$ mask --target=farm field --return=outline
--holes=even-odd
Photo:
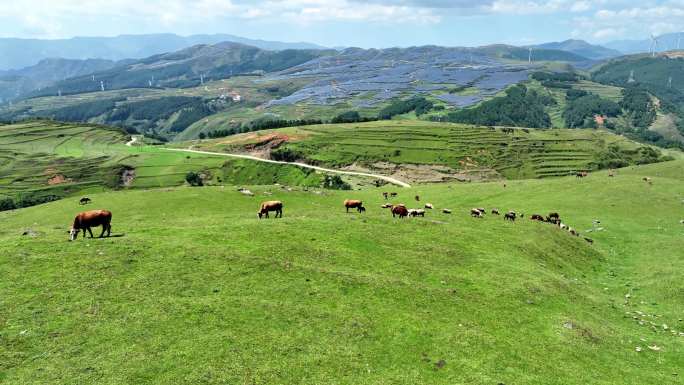
[[[121,191],[91,194],[94,207],[113,211],[113,238],[68,242],[66,230],[81,207],[73,198],[0,214],[0,381],[9,384],[126,383],[145,384],[308,383],[329,384],[588,384],[676,384],[684,373],[684,303],[680,284],[684,263],[680,248],[684,236],[682,160],[619,170],[614,179],[599,171],[582,180],[572,177],[492,183],[421,185],[411,189],[373,188],[350,192],[294,188],[292,192],[276,186],[250,186],[256,197],[243,196],[230,187],[188,187]],[[564,221],[595,241],[591,244],[551,225],[520,219],[513,224],[491,214],[480,220],[468,216],[471,206],[530,213],[560,212]],[[380,208],[383,191],[398,191],[395,201],[414,207],[430,201],[437,208],[424,218],[396,219]],[[285,204],[284,219],[257,220],[255,213],[261,200],[281,199]],[[344,214],[343,199],[362,198],[369,210],[364,214]],[[599,219],[601,230],[588,232]],[[452,215],[441,214],[442,207],[454,210]],[[652,178],[652,186],[641,180],[646,176]]]
[[[571,174],[579,170],[598,168],[600,163],[616,157],[631,163],[638,161],[642,145],[605,131],[556,129],[550,130],[514,129],[512,133],[504,133],[503,128],[476,127],[464,125],[413,121],[380,121],[358,124],[305,126],[253,133],[222,139],[192,142],[193,148],[214,151],[234,152],[254,147],[255,143],[268,142],[268,138],[288,138],[284,144],[271,152],[271,156],[287,156],[304,159],[309,162],[339,168],[353,165],[382,171],[382,163],[439,166],[445,178],[457,174],[463,179],[468,180],[484,173],[490,177],[513,179],[553,177]],[[182,147],[189,143],[175,144]],[[446,166],[450,170],[444,171],[442,166]]]
[[[0,126],[0,199],[7,198],[28,202],[52,200],[67,196],[121,188],[148,188],[184,185],[186,174],[191,171],[204,173],[207,184],[221,184],[227,182],[238,184],[272,184],[278,181],[285,184],[319,186],[325,180],[325,175],[292,166],[278,166],[216,156],[168,151],[160,146],[125,146],[130,137],[118,130],[99,126],[68,124],[46,121],[35,121],[12,125]],[[123,170],[129,170],[128,177],[123,179]]]

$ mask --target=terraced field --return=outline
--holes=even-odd
[[[272,151],[271,156],[295,156],[312,163],[335,167],[359,166],[377,168],[377,164],[447,166],[454,174],[467,174],[488,172],[507,178],[539,178],[568,175],[579,170],[597,169],[608,152],[615,150],[625,159],[631,162],[639,162],[639,144],[605,131],[589,130],[539,130],[513,129],[512,133],[505,133],[502,128],[476,127],[462,125],[412,121],[386,121],[360,124],[310,126],[243,135],[244,144],[240,142],[240,137],[224,140],[204,141],[194,144],[197,148],[217,151],[239,151],[247,143],[254,143],[277,134],[288,138],[287,142],[276,150]]]
[[[167,151],[160,146],[125,146],[129,136],[118,130],[101,126],[68,124],[48,121],[34,121],[19,124],[0,126],[0,199],[10,199],[27,205],[74,195],[121,188],[146,188],[184,185],[186,174],[191,171],[203,174],[206,184],[221,184],[228,182],[235,184],[272,184],[278,181],[285,184],[312,186],[320,186],[325,180],[324,174],[292,166],[269,165],[256,162],[201,154],[189,154]],[[349,183],[357,183],[355,179],[348,179]]]

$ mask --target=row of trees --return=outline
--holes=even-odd
[[[506,90],[506,95],[486,101],[473,108],[465,109],[450,113],[444,118],[437,119],[451,122],[480,125],[495,126],[493,125],[525,127],[547,128],[551,126],[551,120],[544,107],[557,103],[552,97],[540,93],[523,85],[516,85]]]

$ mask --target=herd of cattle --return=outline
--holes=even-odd
[[[84,238],[88,232],[92,239],[93,235],[91,228],[101,226],[102,230],[100,237],[111,235],[111,226],[112,212],[105,210],[90,210],[78,214],[75,218],[69,232],[71,241],[76,239],[82,230]],[[384,203],[381,208],[390,210],[393,217],[402,219],[408,217],[425,217],[427,210],[433,210],[434,206],[430,203],[424,204],[423,208],[409,208],[404,204],[396,204]],[[261,203],[258,213],[258,219],[269,218],[269,213],[274,212],[276,218],[283,218],[283,201],[272,200]],[[575,236],[581,236],[578,232],[561,221],[559,214],[554,212],[545,217],[538,214],[530,215],[531,220],[550,223],[555,225]],[[362,200],[348,199],[343,202],[347,213],[351,210],[355,210],[359,213],[364,213],[366,209]],[[514,222],[519,218],[524,218],[524,213],[519,214],[514,211],[508,211],[503,214],[504,220]],[[471,208],[470,215],[475,218],[484,218],[487,212],[486,208]],[[386,200],[390,197],[398,197],[397,193],[390,193],[384,192],[383,196]],[[90,198],[83,198],[78,202],[82,205],[91,203]],[[500,216],[501,212],[497,209],[491,209],[491,215]],[[442,213],[447,214],[453,213],[450,209],[442,209]],[[588,238],[584,238],[589,244],[594,242]],[[415,200],[420,202],[420,196],[416,195]]]
[[[71,240],[75,240],[82,231],[85,238],[87,231],[93,238],[92,227],[102,226],[101,238],[106,232],[108,237],[111,232],[111,224],[112,212],[105,210],[92,210],[83,212],[77,215],[69,232]],[[393,204],[387,203],[380,206],[384,209],[389,209],[393,217],[403,218],[408,217],[425,217],[427,210],[433,210],[434,206],[428,202],[421,208],[409,208],[404,204]],[[579,237],[580,233],[571,227],[562,222],[559,214],[554,212],[545,217],[538,214],[529,215],[530,220],[553,224],[575,236]],[[257,213],[259,219],[269,218],[269,213],[275,212],[275,218],[282,218],[283,212],[283,203],[279,201],[267,201],[262,203]],[[350,209],[362,213],[366,211],[362,200],[346,199],[343,204],[348,214]],[[514,211],[508,211],[503,214],[504,220],[514,222],[519,218],[525,218],[524,212],[519,214]],[[474,218],[484,218],[487,211],[483,208],[471,208],[470,215]],[[393,192],[383,192],[382,194],[385,200],[397,197],[399,193]],[[78,203],[82,205],[86,205],[92,202],[90,198],[84,197]],[[589,175],[585,170],[576,173],[577,178],[584,178]],[[497,209],[491,209],[491,215],[501,216],[501,212]],[[653,180],[649,177],[643,177],[643,181],[651,185]],[[255,196],[254,194],[245,189],[239,189],[241,193],[249,192],[245,195]],[[453,213],[450,209],[444,208],[441,213],[448,214]],[[609,170],[609,178],[615,175],[614,170]],[[591,239],[584,237],[587,242],[594,243]],[[420,196],[416,195],[415,200],[420,202]],[[680,221],[684,225],[684,220]]]

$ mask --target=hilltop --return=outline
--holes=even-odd
[[[113,210],[113,239],[67,241],[65,230],[79,207],[76,200],[65,200],[18,211],[0,213],[0,295],[3,300],[0,322],[0,378],[9,383],[222,383],[228,382],[293,383],[474,383],[615,384],[622,383],[661,384],[675,381],[684,369],[679,279],[684,271],[680,250],[681,176],[682,161],[622,170],[613,178],[598,172],[585,179],[568,178],[509,182],[505,190],[500,183],[430,185],[400,191],[397,200],[409,203],[417,194],[437,208],[452,208],[452,216],[430,211],[426,219],[397,220],[380,209],[382,188],[351,192],[249,187],[258,195],[251,198],[222,187],[158,189],[91,194],[95,206]],[[523,220],[511,224],[491,215],[482,220],[469,218],[468,209],[479,205],[527,213],[559,211],[565,220],[595,241],[592,245],[550,225]],[[284,219],[259,221],[255,214],[259,200],[280,199],[286,203]],[[369,209],[365,215],[345,214],[340,202],[348,196],[363,199]],[[587,232],[597,218],[603,231]],[[645,175],[654,179],[651,187],[641,180]]]

